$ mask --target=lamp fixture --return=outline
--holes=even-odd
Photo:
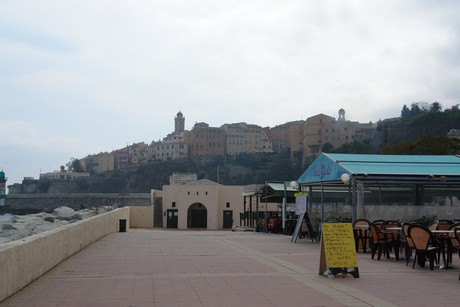
[[[344,184],[348,184],[350,179],[350,175],[346,173],[345,173],[341,175],[341,179]]]

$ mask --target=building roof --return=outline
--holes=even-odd
[[[172,185],[176,183],[183,184],[187,182],[196,181],[197,181],[197,174],[195,173],[173,173],[170,177],[170,184]]]
[[[422,176],[427,178],[442,177],[460,177],[460,157],[455,155],[392,155],[340,154],[322,153],[307,169],[298,180],[298,184],[305,184],[329,181],[334,181],[341,182],[341,176],[346,173],[351,177],[355,176],[360,178],[382,176],[390,177],[411,176]]]
[[[251,196],[256,195],[260,196],[261,202],[278,203],[283,201],[284,196],[286,196],[288,202],[295,202],[295,194],[299,191],[295,188],[291,187],[289,182],[283,182],[278,181],[274,182],[267,182],[264,185],[260,184],[245,185],[242,196]]]
[[[185,185],[203,186],[216,185],[220,185],[220,184],[210,180],[206,179],[201,179],[199,180],[186,182]]]

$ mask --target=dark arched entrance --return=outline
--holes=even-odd
[[[199,203],[194,203],[188,208],[187,223],[187,227],[190,228],[207,228],[207,210],[205,206],[203,204]]]

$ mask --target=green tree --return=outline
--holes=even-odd
[[[340,147],[334,150],[333,152],[338,153],[344,153],[363,154],[367,154],[376,153],[377,149],[372,145],[370,140],[366,140],[362,142],[358,141],[354,141],[349,143],[346,143]]]
[[[322,152],[328,153],[329,152],[333,152],[331,151],[335,148],[334,147],[331,143],[327,142],[322,146]]]
[[[442,107],[440,103],[438,102],[433,102],[430,108],[430,112],[440,112],[442,111]]]
[[[420,107],[418,103],[412,103],[411,106],[410,115],[411,117],[416,116],[422,113],[422,109]]]
[[[254,169],[258,167],[258,163],[257,159],[253,156],[249,154],[245,153],[241,153],[236,156],[234,163],[237,165],[239,165]]]
[[[459,111],[459,104],[455,104],[457,105],[453,105],[450,109],[445,109],[445,112],[450,112],[454,113]]]
[[[81,165],[80,160],[75,158],[71,158],[71,161],[66,164],[67,168],[68,171],[71,172],[84,172],[84,171]]]
[[[444,136],[428,135],[419,138],[413,141],[410,141],[395,145],[382,148],[382,153],[387,154],[396,154],[419,155],[451,155],[460,154],[460,140],[453,138],[448,138]]]
[[[401,117],[406,119],[410,117],[411,116],[411,112],[407,106],[405,105],[404,105],[401,111]]]

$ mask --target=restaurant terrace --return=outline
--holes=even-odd
[[[419,218],[425,215],[432,215],[438,218],[451,220],[460,218],[460,157],[456,155],[390,155],[321,153],[306,170],[297,181],[300,190],[309,192],[309,201],[308,210],[313,213],[317,213],[323,221],[332,215],[351,215],[353,221],[359,218],[374,219],[392,219],[407,220]]]

